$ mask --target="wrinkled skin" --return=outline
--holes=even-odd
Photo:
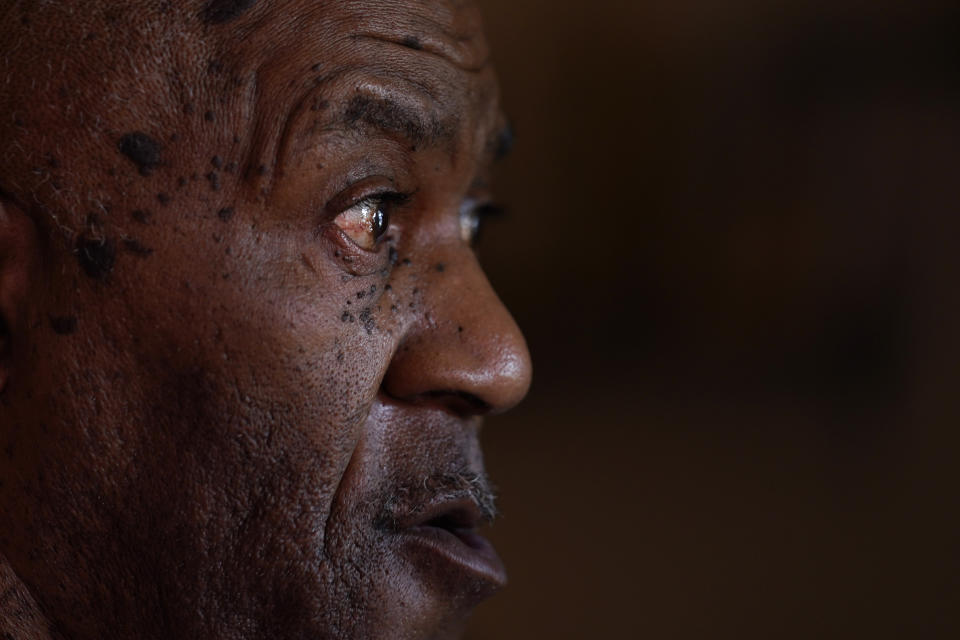
[[[485,492],[456,485],[483,474],[477,434],[482,416],[517,404],[530,384],[530,361],[522,336],[484,277],[464,232],[464,210],[488,197],[485,179],[504,123],[475,8],[455,0],[211,2],[13,2],[0,9],[0,84],[0,314],[0,555],[0,630],[15,638],[456,638],[471,607],[500,587],[501,577],[469,570],[405,539],[392,524],[445,496],[482,502]],[[360,200],[387,191],[406,195],[389,205],[390,226],[375,242],[351,216]]]

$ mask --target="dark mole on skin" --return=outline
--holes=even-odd
[[[220,209],[217,213],[218,218],[225,222],[230,220],[234,213],[234,209],[231,207],[227,207]]]
[[[411,260],[408,258],[406,258],[402,260],[402,264],[405,266],[408,266],[412,264]]]
[[[375,321],[371,313],[371,309],[368,307],[363,309],[359,315],[359,319],[362,323],[368,335],[372,334],[376,326]]]
[[[150,219],[152,215],[150,211],[144,210],[135,210],[131,213],[131,217],[137,222],[141,224],[148,224]]]
[[[112,242],[105,238],[91,238],[81,234],[77,241],[76,253],[78,261],[86,274],[93,279],[102,279],[112,271],[116,257],[116,251]]]
[[[147,247],[140,243],[137,239],[131,238],[123,239],[124,248],[128,251],[138,256],[143,257],[149,256],[153,253],[153,249]]]
[[[214,121],[215,117],[214,112],[209,110],[204,113],[204,119],[209,122],[210,122]]]
[[[157,200],[161,205],[165,206],[170,202],[170,198],[167,194],[163,193],[157,193]]]
[[[256,0],[211,0],[202,11],[201,18],[206,24],[217,25],[229,22],[239,17],[256,3]]]
[[[138,168],[141,175],[148,177],[161,162],[161,146],[157,141],[146,134],[141,132],[133,132],[122,135],[118,147],[119,151],[130,159]]]
[[[402,44],[404,46],[416,50],[422,50],[423,47],[420,41],[416,36],[408,35],[403,39]]]
[[[212,190],[217,191],[220,189],[219,174],[216,172],[210,172],[205,176],[210,183],[210,185]]]
[[[219,169],[222,167],[223,163],[221,157],[218,155],[216,155],[211,159],[211,163],[215,168]]]
[[[73,316],[50,316],[49,319],[50,325],[53,331],[58,335],[69,335],[75,333],[77,326],[77,319]]]
[[[443,263],[439,263],[435,265],[435,270],[438,272],[444,272],[445,270],[445,266]]]

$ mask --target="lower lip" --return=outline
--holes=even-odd
[[[505,586],[507,579],[506,570],[502,561],[489,541],[472,530],[461,529],[455,532],[442,528],[424,525],[412,527],[402,531],[401,536],[405,543],[427,552],[454,567],[459,571],[497,588]]]

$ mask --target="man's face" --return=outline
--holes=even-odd
[[[523,338],[484,278],[470,243],[476,216],[488,199],[486,173],[504,130],[492,72],[474,8],[455,1],[211,2],[189,9],[121,3],[8,15],[34,34],[23,47],[59,47],[61,59],[24,55],[34,92],[11,121],[0,177],[7,217],[29,211],[36,222],[28,243],[26,293],[10,304],[8,378],[0,409],[0,550],[64,635],[74,638],[441,638],[455,636],[469,610],[505,580],[500,560],[474,531],[492,512],[477,438],[481,415],[515,405],[529,385],[530,364]]]

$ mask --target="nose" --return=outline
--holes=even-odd
[[[413,313],[387,370],[383,384],[384,393],[396,399],[417,404],[439,404],[461,415],[499,413],[513,407],[525,396],[531,382],[532,364],[525,340],[514,320],[494,291],[471,250],[463,246],[446,254],[444,263],[433,261],[424,269],[422,294],[415,295]]]

